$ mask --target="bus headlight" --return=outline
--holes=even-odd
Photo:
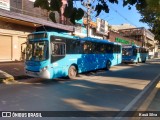
[[[48,66],[46,66],[39,71],[41,72],[42,71],[46,71],[48,68]]]

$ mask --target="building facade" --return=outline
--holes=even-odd
[[[127,44],[125,45],[129,44],[127,45],[131,44],[129,45],[133,44],[141,46],[142,42],[140,41],[138,41],[134,39],[128,38],[123,36],[117,32],[113,31],[110,30],[109,34],[108,39],[113,42],[117,42],[123,44]]]
[[[111,25],[111,30],[114,31],[118,32],[121,36],[125,37],[125,38],[134,40],[136,44],[140,46],[149,48],[149,55],[153,57],[157,51],[156,46],[156,40],[154,40],[155,35],[148,30],[143,27],[136,28],[136,27],[129,24],[124,24],[120,25]]]
[[[34,31],[35,31],[36,28],[40,26],[48,26],[53,27],[58,29],[62,29],[68,31],[73,31],[73,27],[69,26],[66,27],[66,26],[59,24],[54,23],[49,20],[48,16],[48,12],[39,8],[34,8],[34,4],[33,0],[0,0],[0,62],[9,61],[17,61],[22,60],[22,56],[21,51],[23,51],[23,46],[27,39],[27,35]]]
[[[33,6],[33,2],[29,0],[9,0],[5,2],[6,6],[1,6],[0,8],[0,12],[4,14],[0,14],[0,62],[3,61],[17,61],[22,60],[21,49],[22,46],[21,45],[26,42],[27,35],[35,30],[35,25],[28,22],[26,22],[18,21],[16,17],[17,13],[19,16],[20,14],[24,15],[28,15],[37,17],[41,18],[46,19],[42,14],[42,10],[39,8],[34,8]],[[14,13],[15,20],[11,18],[8,16],[4,15],[5,11],[7,15]],[[0,0],[1,3],[5,1],[1,0]]]
[[[117,31],[121,29],[125,29],[136,28],[136,27],[130,24],[124,23],[125,24],[115,25],[110,25],[110,29],[113,31]]]
[[[117,42],[123,44],[135,44],[141,46],[142,46],[142,41],[140,41],[134,38],[130,38],[126,36],[123,36],[118,30],[126,28],[134,28],[136,27],[129,24],[115,25],[108,25],[108,23],[106,24],[99,24],[102,23],[106,23],[104,22],[100,22],[102,21],[100,20],[97,21],[101,21],[97,23],[97,22],[90,21],[89,25],[90,23],[89,36],[92,37],[102,39],[106,39],[112,42]],[[84,25],[87,25],[87,21],[88,20],[84,19]],[[101,31],[103,32],[100,32]]]
[[[143,27],[139,27],[141,28],[137,28],[123,29],[119,30],[119,32],[122,36],[133,39],[139,42],[141,42],[140,46],[144,47],[149,48],[149,54],[150,58],[153,58],[156,52],[156,41],[154,39],[155,35],[148,30]]]

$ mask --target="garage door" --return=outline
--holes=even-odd
[[[0,35],[0,59],[1,61],[6,60],[11,60],[12,56],[12,37],[10,36],[4,36]]]

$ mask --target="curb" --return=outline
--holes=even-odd
[[[114,120],[127,120],[131,118],[125,117],[124,119],[123,115],[124,117],[128,110],[129,111],[136,111],[142,104],[154,89],[159,81],[160,77],[160,74],[158,74],[144,89],[144,90],[137,95],[124,109],[122,109],[120,113],[116,116]]]
[[[24,63],[24,61],[0,61],[0,64],[11,63]]]
[[[158,82],[154,89],[153,89],[144,102],[138,109],[138,111],[147,111],[148,107],[150,106],[154,99],[160,87],[160,82]],[[133,120],[144,120],[148,118],[155,118],[153,117],[140,117],[142,116],[138,117],[135,119],[133,117]],[[156,116],[156,118],[157,118],[157,117]]]
[[[1,70],[0,71],[0,83],[11,84],[9,83],[15,82],[15,81],[13,76]]]
[[[151,103],[152,103],[153,100],[158,91],[158,90],[160,87],[160,82],[158,82],[154,89],[153,89],[145,100],[143,104],[137,109],[140,111],[146,111]]]

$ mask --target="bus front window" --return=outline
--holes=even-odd
[[[125,56],[132,56],[133,50],[132,48],[123,48],[122,51],[122,55]]]
[[[26,60],[39,61],[43,61],[47,59],[48,57],[48,42],[47,41],[43,41],[33,42],[30,41],[27,45],[26,50]]]

